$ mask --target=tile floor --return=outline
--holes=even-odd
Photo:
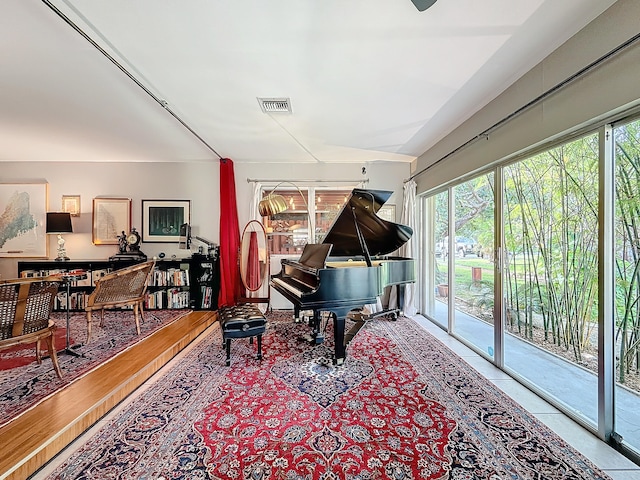
[[[500,389],[524,407],[604,471],[614,480],[640,480],[640,467],[623,456],[538,396],[497,368],[466,346],[423,317],[416,316],[418,323],[460,356]],[[113,416],[126,406],[127,402],[132,400],[133,395],[100,421],[38,472],[31,476],[31,480],[45,479],[57,466],[67,458],[95,431],[100,428]],[[141,387],[136,394],[141,392],[166,369],[171,368],[172,362],[177,361],[188,352],[188,347],[154,376],[146,385]]]

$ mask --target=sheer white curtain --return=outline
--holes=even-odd
[[[262,194],[262,184],[259,182],[253,182],[253,189],[251,201],[249,207],[249,220],[256,220],[261,221],[262,219],[258,211],[258,204],[262,197],[261,192]]]
[[[416,264],[419,265],[419,253],[416,247],[417,241],[417,235],[416,231],[417,225],[417,221],[415,212],[416,190],[416,184],[414,180],[409,180],[404,184],[403,207],[401,218],[401,223],[412,228],[414,233],[407,243],[400,248],[400,255],[409,258],[413,258]],[[406,316],[412,316],[417,313],[416,302],[416,283],[405,284],[405,292],[402,310]]]

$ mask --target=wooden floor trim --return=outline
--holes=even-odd
[[[25,479],[34,473],[147,380],[199,335],[217,320],[217,312],[198,311],[191,313],[159,330],[136,344],[26,412],[0,429],[0,479]]]

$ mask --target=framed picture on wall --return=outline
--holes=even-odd
[[[180,226],[185,223],[190,223],[190,200],[142,200],[142,242],[171,243],[178,243],[180,236]]]
[[[92,242],[96,245],[110,245],[119,243],[118,236],[125,232],[127,235],[131,229],[131,199],[127,198],[113,198],[97,197],[93,199],[93,215]]]
[[[62,195],[62,212],[67,212],[71,214],[71,216],[80,216],[80,195]]]
[[[46,215],[48,208],[48,183],[0,183],[0,257],[25,257],[48,258],[48,238],[46,232]]]

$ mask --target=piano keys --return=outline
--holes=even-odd
[[[333,319],[335,349],[334,354],[334,364],[341,365],[346,357],[345,320],[348,313],[365,305],[375,303],[386,287],[415,282],[415,267],[413,259],[386,255],[396,250],[410,239],[413,232],[410,227],[387,221],[375,214],[388,199],[393,192],[378,190],[354,189],[323,240],[322,244],[307,244],[299,261],[283,259],[281,272],[272,277],[270,285],[293,304],[295,317],[299,317],[301,311],[313,311],[312,323],[316,344],[324,338],[320,324],[321,312]]]

